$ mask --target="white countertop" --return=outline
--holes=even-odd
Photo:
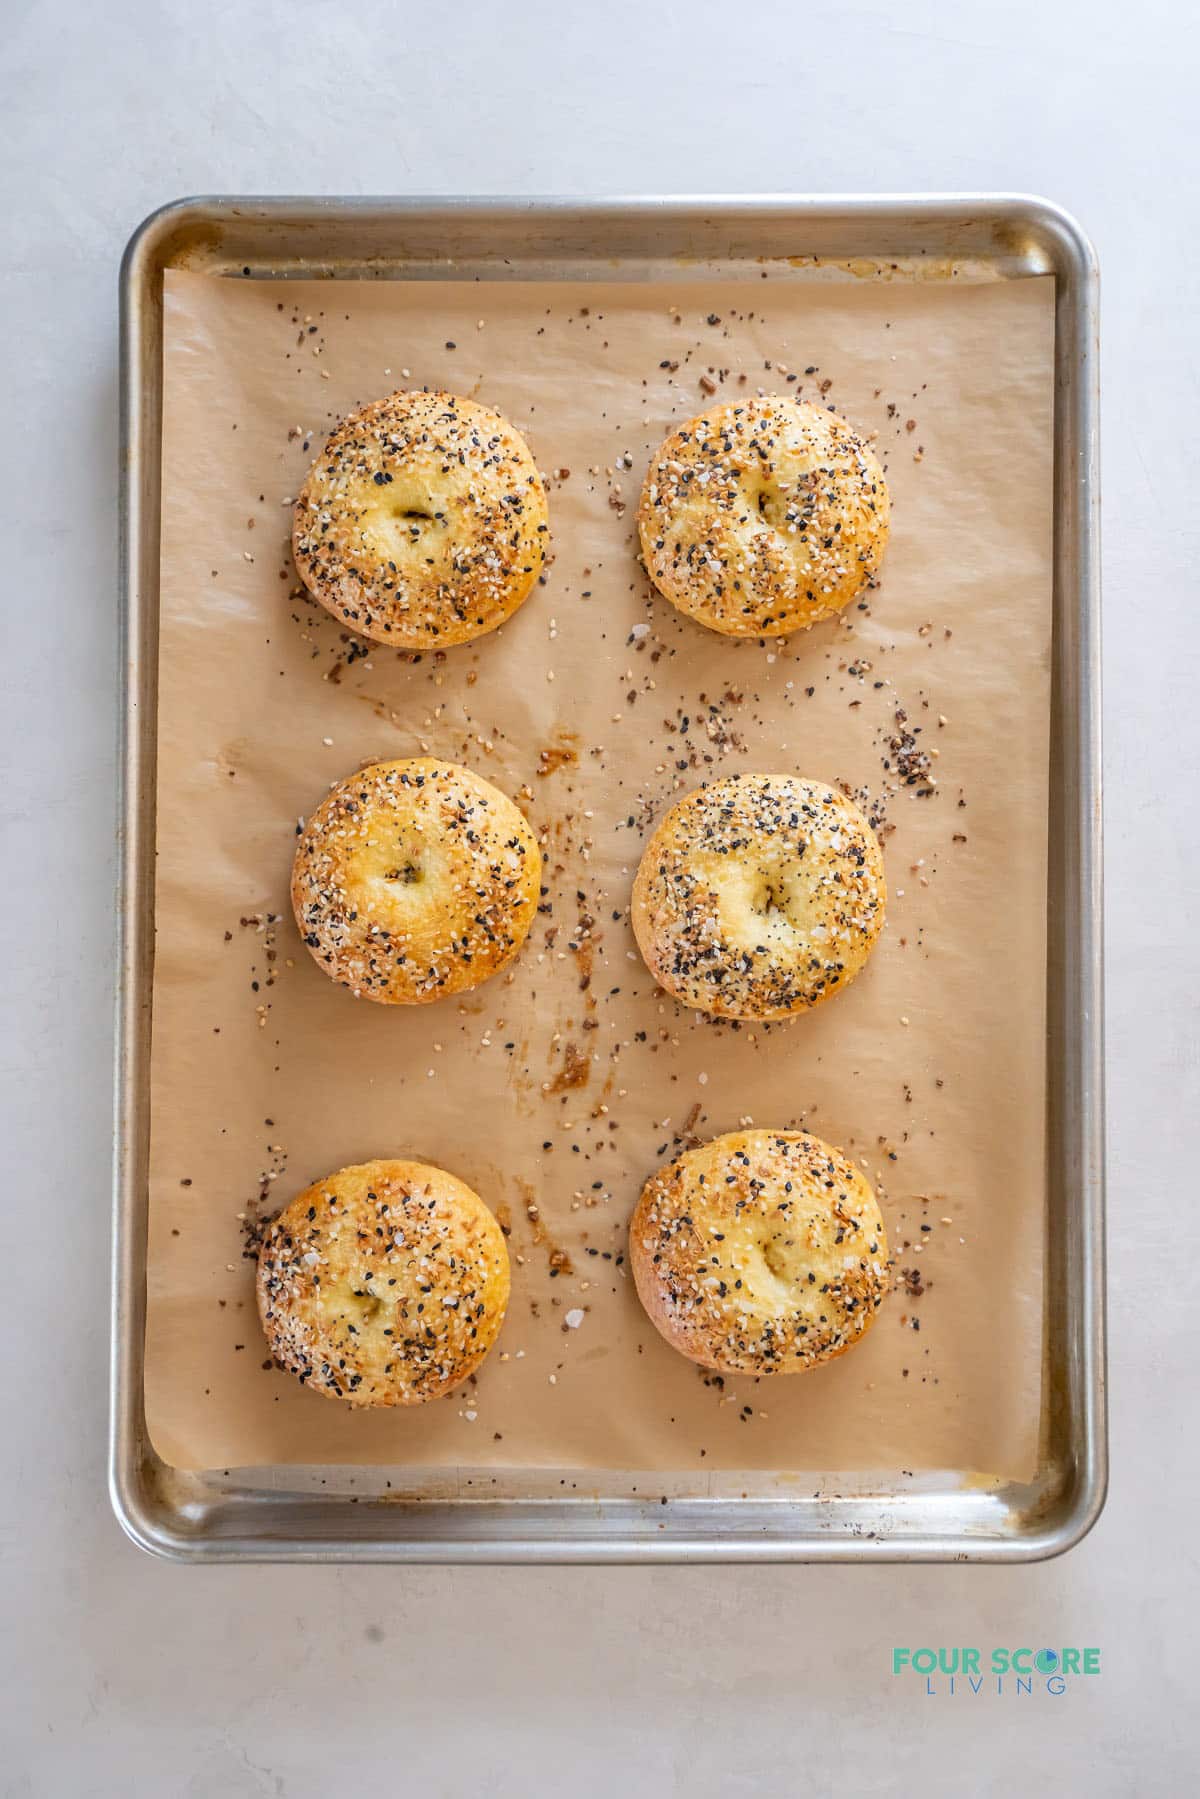
[[[1193,1688],[1196,1452],[1195,1154],[1200,1144],[1197,772],[1200,657],[1195,419],[1200,393],[1195,115],[1200,29],[1178,0],[820,7],[770,0],[743,9],[703,1],[380,4],[25,3],[8,11],[0,43],[5,99],[0,295],[11,405],[6,447],[4,914],[9,947],[3,1061],[7,1139],[3,1585],[13,1609],[0,1650],[0,1789],[14,1795],[324,1795],[348,1789],[461,1795],[1041,1794],[1182,1794],[1200,1742]],[[1061,1561],[1034,1567],[382,1570],[170,1567],[144,1558],[121,1537],[104,1493],[115,681],[116,267],[126,236],[147,210],[184,192],[617,192],[638,191],[997,189],[1042,192],[1073,210],[1096,241],[1103,271],[1112,1476],[1108,1508],[1090,1538]],[[1056,1696],[925,1695],[920,1681],[892,1676],[893,1644],[1099,1645],[1103,1671]]]

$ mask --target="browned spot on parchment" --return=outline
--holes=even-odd
[[[585,1086],[590,1076],[591,1057],[570,1040],[564,1047],[561,1069],[553,1078],[543,1083],[543,1092],[548,1096],[558,1094]]]

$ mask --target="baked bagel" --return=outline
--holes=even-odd
[[[458,645],[496,629],[524,602],[543,567],[548,539],[546,493],[523,438],[498,414],[466,398],[439,392],[399,392],[353,412],[334,430],[294,505],[293,548],[297,571],[315,598],[354,631],[395,647],[420,650]]]
[[[345,1168],[302,1192],[267,1229],[258,1255],[257,1298],[260,1317],[274,1360],[315,1391],[360,1407],[420,1404],[436,1398],[465,1379],[481,1363],[500,1332],[510,1293],[509,1261],[501,1226],[479,1197],[453,1175],[418,1161],[382,1160]]]
[[[886,886],[881,854],[872,830],[858,808],[835,789],[799,777],[746,774],[721,779],[688,795],[664,817],[642,855],[633,890],[632,923],[643,958],[660,985],[684,1004],[717,1016],[748,1020],[777,1019],[813,1007],[850,982],[865,964],[885,920]]]
[[[728,1134],[677,1157],[648,1180],[630,1222],[630,1257],[637,1293],[651,1321],[672,1347],[696,1363],[724,1372],[763,1375],[797,1372],[842,1354],[866,1333],[888,1288],[888,1247],[879,1207],[869,1183],[840,1151],[806,1133],[753,1130]]]
[[[655,585],[676,607],[714,630],[737,636],[790,633],[842,610],[871,582],[882,557],[888,536],[889,498],[882,470],[872,450],[849,424],[820,407],[779,396],[718,406],[689,421],[661,444],[644,483],[638,518],[644,562]]]
[[[504,794],[464,767],[425,758],[372,764],[339,783],[300,831],[290,891],[299,933],[321,967],[358,996],[389,1004],[420,1004],[479,986],[514,958],[530,929],[538,904],[542,860],[536,840],[521,812]]]

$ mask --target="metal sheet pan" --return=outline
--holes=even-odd
[[[1102,950],[1100,843],[1097,272],[1093,251],[1074,220],[1044,201],[1024,197],[895,195],[500,200],[271,198],[181,200],[150,216],[132,236],[121,270],[121,593],[124,743],[121,795],[114,1208],[110,1488],[118,1520],[142,1548],[184,1560],[542,1561],[1031,1560],[1075,1544],[1100,1514],[1107,1472],[1104,1388]],[[799,260],[815,280],[842,264],[861,277],[948,279],[966,264],[1000,280],[1047,273],[1056,279],[1054,612],[1049,869],[1046,1291],[1040,1467],[1031,1483],[984,1489],[953,1472],[901,1481],[830,1470],[803,1476],[725,1477],[702,1493],[656,1476],[652,1497],[635,1495],[621,1476],[599,1476],[568,1498],[546,1471],[478,1485],[392,1469],[171,1470],[156,1456],[145,1431],[143,1384],[151,1025],[163,270],[170,267],[271,278],[637,279],[692,270],[726,275]]]

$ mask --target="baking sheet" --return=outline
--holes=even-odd
[[[166,281],[158,872],[146,1401],[155,1448],[177,1467],[299,1462],[638,1469],[950,1467],[1025,1479],[1035,1464],[1040,1375],[1053,282],[813,287],[785,280],[644,285],[245,283],[168,271]],[[393,386],[429,383],[479,395],[524,429],[549,480],[556,556],[544,585],[499,635],[421,662],[354,642],[293,589],[286,503],[336,414]],[[788,1382],[714,1382],[672,1354],[643,1320],[621,1263],[627,1217],[646,1172],[683,1142],[749,1118],[773,1126],[803,1123],[857,1153],[879,1187],[898,1263],[898,1292],[855,1355]],[[710,1023],[655,995],[627,928],[628,889],[646,831],[672,797],[711,773],[781,767],[845,783],[880,807],[893,902],[881,947],[856,985],[813,1016],[757,1030]],[[515,1295],[502,1339],[475,1384],[418,1414],[353,1414],[305,1392],[264,1363],[242,1226],[344,1161],[413,1152],[452,1167],[511,1221]],[[824,398],[879,436],[895,501],[891,550],[870,607],[780,645],[715,639],[652,596],[634,557],[636,496],[647,454],[671,423],[713,402],[700,380],[723,396],[765,388]],[[365,760],[411,753],[457,757],[521,798],[547,842],[551,894],[512,980],[413,1014],[356,1003],[308,961],[286,911],[294,826],[333,781]],[[897,792],[897,757],[918,780]]]

